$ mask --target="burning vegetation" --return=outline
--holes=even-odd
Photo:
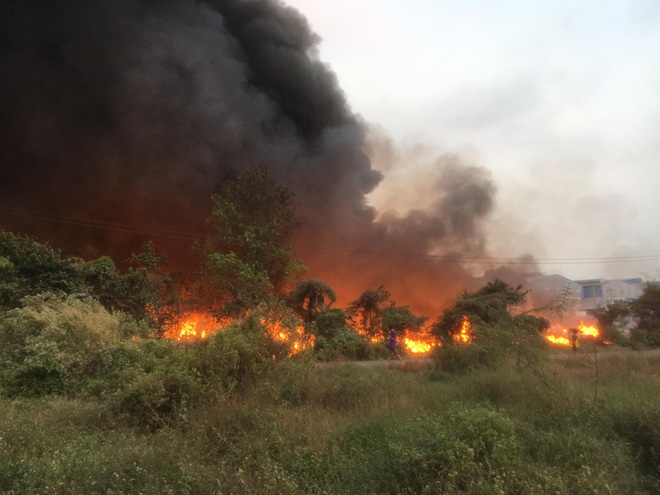
[[[595,324],[587,324],[581,321],[577,326],[570,328],[556,324],[546,331],[544,338],[550,343],[559,346],[575,346],[577,341],[582,340],[588,341],[594,343],[610,344],[606,341],[603,341],[600,333]]]

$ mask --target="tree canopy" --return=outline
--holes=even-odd
[[[272,295],[283,296],[285,292],[304,271],[304,264],[297,256],[290,240],[300,226],[295,214],[294,193],[276,182],[266,167],[257,169],[247,169],[244,177],[236,176],[225,181],[218,193],[212,196],[212,210],[210,218],[211,233],[203,247],[206,259],[207,281],[211,286],[213,294],[211,303],[217,316],[237,316],[244,313]]]
[[[296,313],[308,324],[315,320],[316,317],[319,313],[328,309],[330,305],[336,301],[336,293],[331,287],[321,280],[312,279],[299,282],[289,294],[289,303]]]
[[[636,331],[638,339],[643,341],[643,343],[654,347],[660,347],[660,284],[654,281],[649,281],[644,286],[642,295],[637,299],[630,303],[630,307],[632,314],[637,318],[637,326]]]
[[[488,282],[484,287],[473,293],[467,291],[455,301],[454,306],[447,308],[432,327],[432,332],[445,343],[450,343],[454,341],[454,337],[460,330],[466,316],[474,327],[489,326],[506,321],[510,321],[514,316],[511,311],[524,304],[527,292],[522,290],[522,286],[514,287],[497,278],[494,282]],[[529,315],[518,315],[518,323],[524,322],[530,327],[540,332],[548,328],[549,324],[545,319]]]
[[[383,311],[390,298],[390,294],[383,285],[375,289],[369,289],[365,291],[355,300],[350,303],[347,311],[349,315],[355,322],[368,336],[373,337],[382,332],[382,321]]]
[[[56,292],[64,294],[71,294],[85,291],[85,285],[79,269],[83,261],[77,258],[63,258],[60,251],[53,249],[48,245],[26,236],[16,235],[10,232],[0,231],[0,309],[10,309],[18,306],[23,297],[36,295],[45,292]]]

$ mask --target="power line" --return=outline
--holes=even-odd
[[[205,237],[200,234],[182,232],[156,228],[140,226],[82,218],[64,216],[42,212],[13,208],[0,206],[0,211],[10,214],[60,223],[130,233],[188,240],[200,240]]]
[[[314,252],[325,254],[331,256],[342,256],[359,257],[376,259],[409,260],[430,261],[442,263],[452,263],[497,264],[495,263],[528,265],[535,264],[544,265],[618,263],[652,261],[660,261],[660,254],[656,255],[643,255],[639,256],[590,258],[536,258],[529,260],[517,258],[483,257],[453,256],[407,254],[386,252],[360,251],[327,251],[322,248],[317,248]]]
[[[625,263],[651,261],[660,261],[660,254],[616,257],[585,257],[563,258],[536,258],[529,260],[507,257],[469,256],[448,256],[390,252],[382,251],[348,250],[344,251],[328,250],[321,246],[303,244],[299,246],[308,249],[313,249],[316,255],[321,255],[345,257],[354,257],[384,260],[404,260],[443,263],[478,264],[539,265],[567,265]],[[30,210],[0,206],[0,211],[9,214],[65,224],[130,233],[141,235],[162,237],[193,241],[204,239],[202,234],[104,221],[86,218],[72,217]]]

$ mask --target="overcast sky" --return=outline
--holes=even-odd
[[[498,189],[496,210],[489,223],[489,245],[493,256],[508,258],[531,254],[541,261],[541,270],[574,278],[660,276],[660,160],[660,3],[656,0],[509,1],[495,0],[285,0],[304,15],[321,39],[318,56],[334,70],[354,112],[391,139],[397,151],[389,156],[373,153],[372,164],[385,172],[385,179],[370,197],[372,204],[382,210],[393,207],[401,211],[424,206],[424,177],[436,157],[452,152],[490,171]],[[644,262],[626,262],[619,258],[643,256],[653,258]],[[574,260],[557,265],[555,260]]]

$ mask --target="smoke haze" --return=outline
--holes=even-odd
[[[372,130],[352,112],[332,70],[317,55],[318,38],[300,13],[275,0],[121,0],[110,2],[5,0],[0,7],[0,106],[0,226],[11,231],[34,235],[66,253],[90,259],[107,253],[120,263],[151,237],[177,267],[191,266],[190,238],[203,233],[210,210],[210,198],[224,178],[250,167],[267,166],[276,179],[296,193],[303,229],[296,243],[310,270],[309,275],[323,279],[337,291],[342,302],[356,298],[362,291],[384,285],[398,304],[410,306],[421,314],[433,316],[473,280],[469,265],[455,260],[487,255],[486,225],[495,205],[496,187],[487,171],[462,157],[448,154],[432,158],[422,174],[407,183],[420,185],[401,192],[397,209],[376,209],[368,199],[402,156],[386,136]],[[81,219],[90,219],[107,228],[83,227]]]

